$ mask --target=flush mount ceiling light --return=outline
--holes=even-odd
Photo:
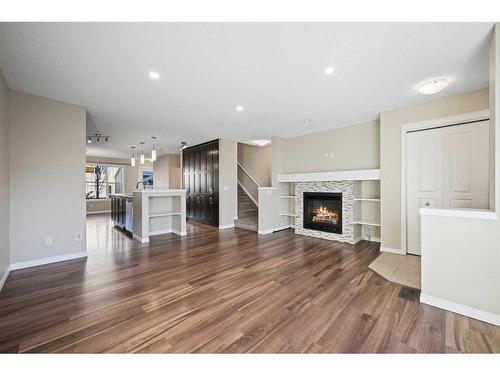
[[[152,71],[149,72],[149,77],[154,80],[158,80],[160,76],[158,72]]]
[[[240,105],[236,106],[236,111],[238,112],[242,112],[244,109],[244,107]]]
[[[265,146],[271,143],[271,141],[269,140],[264,139],[260,139],[258,140],[254,140],[253,143],[257,145],[263,147],[261,146]]]
[[[429,80],[422,83],[417,87],[417,91],[422,94],[427,95],[431,95],[439,92],[443,90],[449,83],[449,81],[445,78],[435,78],[430,80]]]
[[[304,119],[304,121],[303,119],[304,123],[311,123],[312,121],[312,119]]]
[[[333,66],[328,66],[324,69],[324,73],[327,75],[329,75],[333,73],[335,69],[334,68]]]

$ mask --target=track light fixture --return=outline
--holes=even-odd
[[[93,140],[96,140],[96,142],[100,142],[101,139],[104,139],[105,142],[107,142],[110,140],[111,136],[107,135],[103,135],[99,133],[95,133],[87,136],[87,143],[91,144]]]
[[[186,141],[182,141],[181,143],[180,150],[185,150],[183,149],[187,148],[187,143]]]

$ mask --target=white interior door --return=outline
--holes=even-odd
[[[489,121],[483,121],[474,123],[459,125],[407,133],[407,252],[413,254],[420,254],[420,219],[419,210],[423,207],[456,208],[489,208]]]

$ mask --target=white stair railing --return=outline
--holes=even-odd
[[[238,162],[237,164],[238,168],[238,176],[237,180],[238,184],[254,203],[258,206],[258,189],[260,185],[252,175]]]

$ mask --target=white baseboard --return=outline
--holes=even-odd
[[[11,271],[16,270],[37,266],[58,262],[75,259],[87,257],[87,253],[86,251],[80,252],[51,257],[41,259],[19,262],[11,264],[10,269]]]
[[[1,291],[9,275],[11,269],[9,265],[4,272],[4,273],[0,279],[0,291]]]
[[[85,213],[88,215],[94,214],[98,214],[111,213],[111,211],[109,210],[105,210],[107,211],[95,211]]]
[[[142,243],[147,243],[149,242],[149,238],[143,238],[139,236],[134,233],[132,235],[134,239],[135,239]]]
[[[234,228],[234,223],[226,225],[219,225],[219,229],[225,229]]]
[[[390,253],[401,254],[405,255],[406,253],[399,249],[397,249],[381,246],[380,249],[381,252],[386,252]]]
[[[368,236],[363,235],[355,239],[353,243],[356,244],[361,241],[364,240],[372,242],[376,242],[380,243],[381,242],[380,238],[377,238],[373,237],[369,239],[368,240]]]
[[[474,308],[469,306],[456,303],[437,297],[435,297],[421,293],[420,298],[420,302],[440,308],[460,314],[469,317],[489,323],[500,327],[500,315],[495,314],[485,311]]]
[[[258,234],[269,234],[273,233],[277,231],[284,230],[292,227],[289,225],[285,226],[284,226],[271,229],[267,230],[258,230]]]
[[[152,232],[149,232],[150,237],[151,236],[158,235],[162,234],[173,233],[180,236],[184,236],[187,235],[187,231],[178,231],[174,229],[169,229],[167,230],[160,230]]]

